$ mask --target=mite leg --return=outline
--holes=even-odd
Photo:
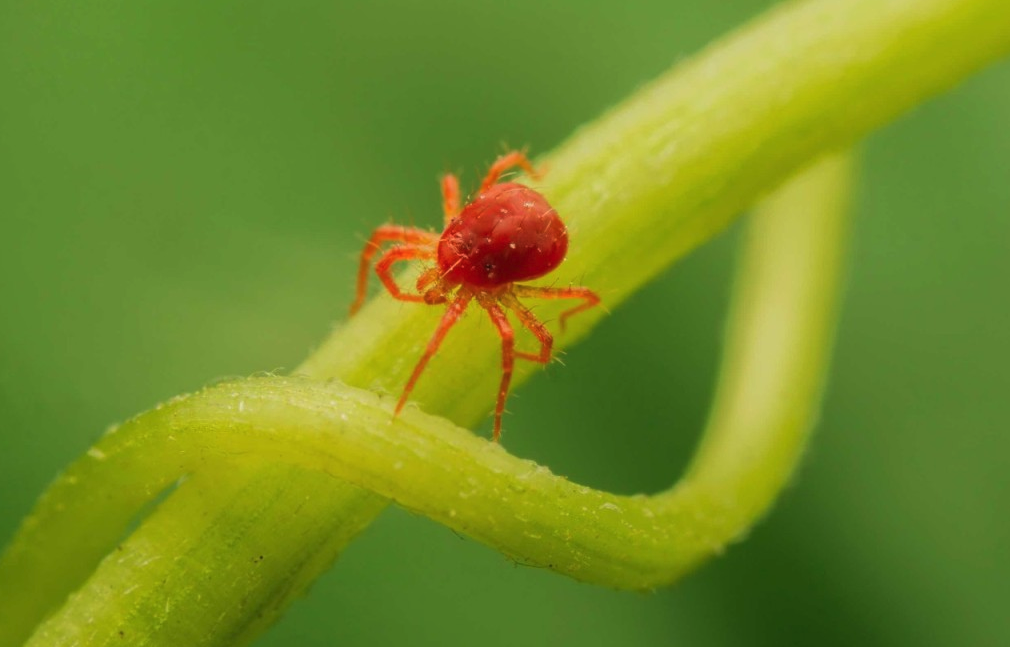
[[[423,296],[419,294],[408,294],[401,291],[392,274],[392,266],[398,262],[417,259],[434,259],[435,255],[434,249],[427,245],[400,245],[387,250],[376,264],[375,270],[381,281],[392,296],[398,300],[412,302],[424,302]]]
[[[581,299],[585,302],[560,314],[560,325],[564,332],[567,319],[576,314],[591,308],[600,303],[600,298],[596,293],[584,287],[552,288],[514,285],[513,293],[518,297],[528,297],[548,299]]]
[[[430,232],[418,229],[392,225],[385,225],[379,227],[375,230],[362,251],[360,259],[356,290],[356,297],[350,308],[350,312],[352,316],[358,311],[365,301],[369,267],[374,256],[384,242],[395,241],[418,245],[426,244],[437,245],[438,236]]]
[[[538,320],[534,314],[512,295],[507,293],[502,298],[502,302],[512,311],[516,314],[523,326],[533,334],[540,343],[540,350],[539,354],[516,352],[516,356],[531,361],[546,364],[550,363],[553,341],[553,337],[544,324]]]
[[[449,330],[458,320],[467,307],[473,296],[469,291],[461,290],[458,296],[448,307],[433,335],[429,341],[424,353],[418,362],[405,386],[394,412],[394,416],[399,414],[406,402],[408,397],[429,360],[437,351]]]
[[[481,304],[487,311],[492,321],[496,327],[502,340],[502,375],[496,404],[493,437],[493,442],[498,442],[501,434],[502,417],[513,371],[515,354],[514,349],[514,332],[503,310],[494,301],[488,301]]]
[[[516,166],[521,167],[531,178],[538,179],[540,175],[523,152],[517,151],[512,151],[501,156],[493,163],[481,185],[479,191],[484,192],[491,186],[496,183],[502,174],[510,168]]]
[[[446,226],[460,213],[460,192],[458,178],[453,173],[447,173],[442,178],[441,184],[443,200],[443,208]]]

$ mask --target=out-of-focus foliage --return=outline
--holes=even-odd
[[[470,3],[253,3],[79,4],[51,1],[0,4],[0,417],[0,535],[5,540],[47,482],[110,423],[216,378],[293,367],[346,311],[360,238],[385,218],[434,227],[440,220],[436,175],[452,168],[471,184],[504,142],[543,151],[680,57],[766,7],[760,2],[542,3],[519,1],[498,8]],[[511,564],[496,553],[400,511],[389,510],[262,642],[266,644],[700,644],[999,644],[1010,640],[1010,620],[1003,612],[1010,579],[1006,418],[1009,413],[1010,304],[1004,289],[1010,270],[1010,189],[1005,158],[1010,151],[1010,66],[1003,63],[914,112],[868,141],[848,292],[823,421],[797,485],[749,540],[675,588],[650,596],[605,591]],[[669,457],[687,459],[710,399],[734,239],[732,232],[698,252],[630,301],[583,343],[511,397],[507,447],[580,481],[619,492],[652,491],[668,485]]]

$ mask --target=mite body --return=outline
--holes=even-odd
[[[537,278],[555,269],[564,259],[568,246],[567,230],[556,212],[541,194],[530,188],[516,183],[495,184],[464,207],[458,218],[454,218],[445,229],[438,244],[437,261],[445,280],[487,288]]]

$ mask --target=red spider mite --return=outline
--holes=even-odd
[[[568,317],[597,305],[601,299],[586,287],[551,288],[522,285],[516,282],[538,278],[554,270],[564,259],[569,245],[566,226],[541,194],[529,187],[511,182],[497,183],[504,171],[520,166],[531,178],[538,179],[538,173],[523,153],[515,151],[500,156],[491,166],[474,199],[460,208],[459,182],[453,174],[444,174],[441,183],[446,228],[440,235],[417,228],[388,225],[377,227],[361,252],[356,298],[349,311],[353,317],[365,301],[369,266],[384,242],[401,243],[386,250],[376,262],[375,272],[394,299],[432,305],[448,303],[448,307],[402,392],[393,415],[400,413],[423,370],[449,331],[473,300],[487,312],[502,341],[502,375],[496,404],[493,438],[496,443],[501,436],[501,420],[516,358],[545,364],[550,362],[553,338],[549,331],[519,299],[525,297],[552,299],[580,299],[584,302],[562,313],[559,320],[563,331]],[[437,265],[424,271],[417,280],[415,293],[404,292],[395,282],[391,270],[395,263],[410,260],[435,261]],[[514,350],[514,331],[505,312],[512,311],[521,324],[540,341],[539,355]]]

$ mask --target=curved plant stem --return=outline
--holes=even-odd
[[[132,637],[131,644],[229,644],[253,638],[391,497],[450,523],[514,555],[589,580],[616,586],[645,587],[667,581],[738,534],[766,507],[788,474],[815,405],[829,334],[837,265],[825,264],[783,284],[797,289],[797,339],[775,339],[773,326],[753,333],[764,344],[795,343],[770,357],[780,363],[772,373],[742,332],[731,341],[730,371],[718,407],[698,458],[682,485],[653,499],[618,498],[569,485],[443,422],[409,410],[397,424],[389,424],[388,406],[352,388],[300,379],[243,382],[175,401],[126,425],[73,467],[48,491],[0,561],[0,645],[17,644],[94,570],[81,589],[35,633],[34,645],[60,640],[93,646]],[[1010,5],[1003,0],[817,0],[786,4],[672,72],[578,134],[547,159],[551,172],[543,190],[570,225],[570,257],[553,279],[576,279],[597,289],[613,307],[666,265],[719,230],[732,216],[817,155],[844,145],[1010,49]],[[412,308],[380,297],[336,333],[298,372],[316,378],[333,378],[373,392],[398,392],[440,314],[433,308]],[[422,407],[464,425],[484,416],[493,397],[498,346],[473,317],[459,326],[414,393]],[[110,553],[140,507],[183,474],[194,474],[120,546]],[[745,279],[735,317],[767,321]],[[763,407],[755,383],[799,379],[792,387],[777,386],[779,410]],[[461,505],[452,508],[434,494],[439,478],[450,479]],[[567,344],[590,329],[600,312],[574,320]],[[476,503],[494,500],[496,510],[509,500],[511,515],[498,517]],[[786,414],[785,437],[772,436],[774,414]],[[578,534],[578,528],[607,530],[601,543]],[[531,506],[541,491],[554,495],[553,508]],[[112,471],[113,455],[131,457]],[[472,476],[479,492],[463,496]],[[445,461],[438,472],[428,458]],[[824,186],[814,194],[837,195]],[[559,507],[558,493],[572,496]],[[432,498],[410,499],[412,491]]]
[[[32,645],[114,642],[119,633],[141,643],[173,620],[172,607],[186,607],[185,621],[168,628],[174,641],[203,645],[208,626],[233,628],[214,637],[225,645],[247,630],[239,619],[269,611],[276,598],[248,599],[261,580],[279,580],[294,588],[303,564],[317,562],[333,525],[324,514],[337,501],[326,486],[336,476],[484,541],[521,562],[552,569],[585,581],[625,588],[649,588],[670,582],[700,560],[722,550],[768,506],[795,466],[815,412],[834,319],[844,236],[844,205],[849,173],[845,161],[833,158],[793,181],[756,217],[740,271],[722,383],[706,442],[687,479],[670,491],[653,496],[619,496],[571,483],[448,422],[414,410],[393,421],[390,400],[360,389],[303,378],[260,378],[216,386],[144,414],[109,434],[53,486],[34,520],[41,538],[70,534],[92,520],[91,511],[59,506],[76,502],[80,488],[109,501],[125,492],[122,482],[154,493],[187,472],[194,475],[152,517],[100,566],[81,591],[35,634]],[[340,525],[352,529],[369,520],[383,501],[366,495]],[[234,601],[224,612],[188,602],[208,587]],[[253,497],[235,495],[235,487],[218,487],[224,482],[249,486],[276,475],[279,486]],[[300,506],[290,507],[290,490],[311,484],[321,491],[298,489]],[[306,482],[289,480],[286,465],[298,466]],[[277,554],[300,555],[293,568]]]

